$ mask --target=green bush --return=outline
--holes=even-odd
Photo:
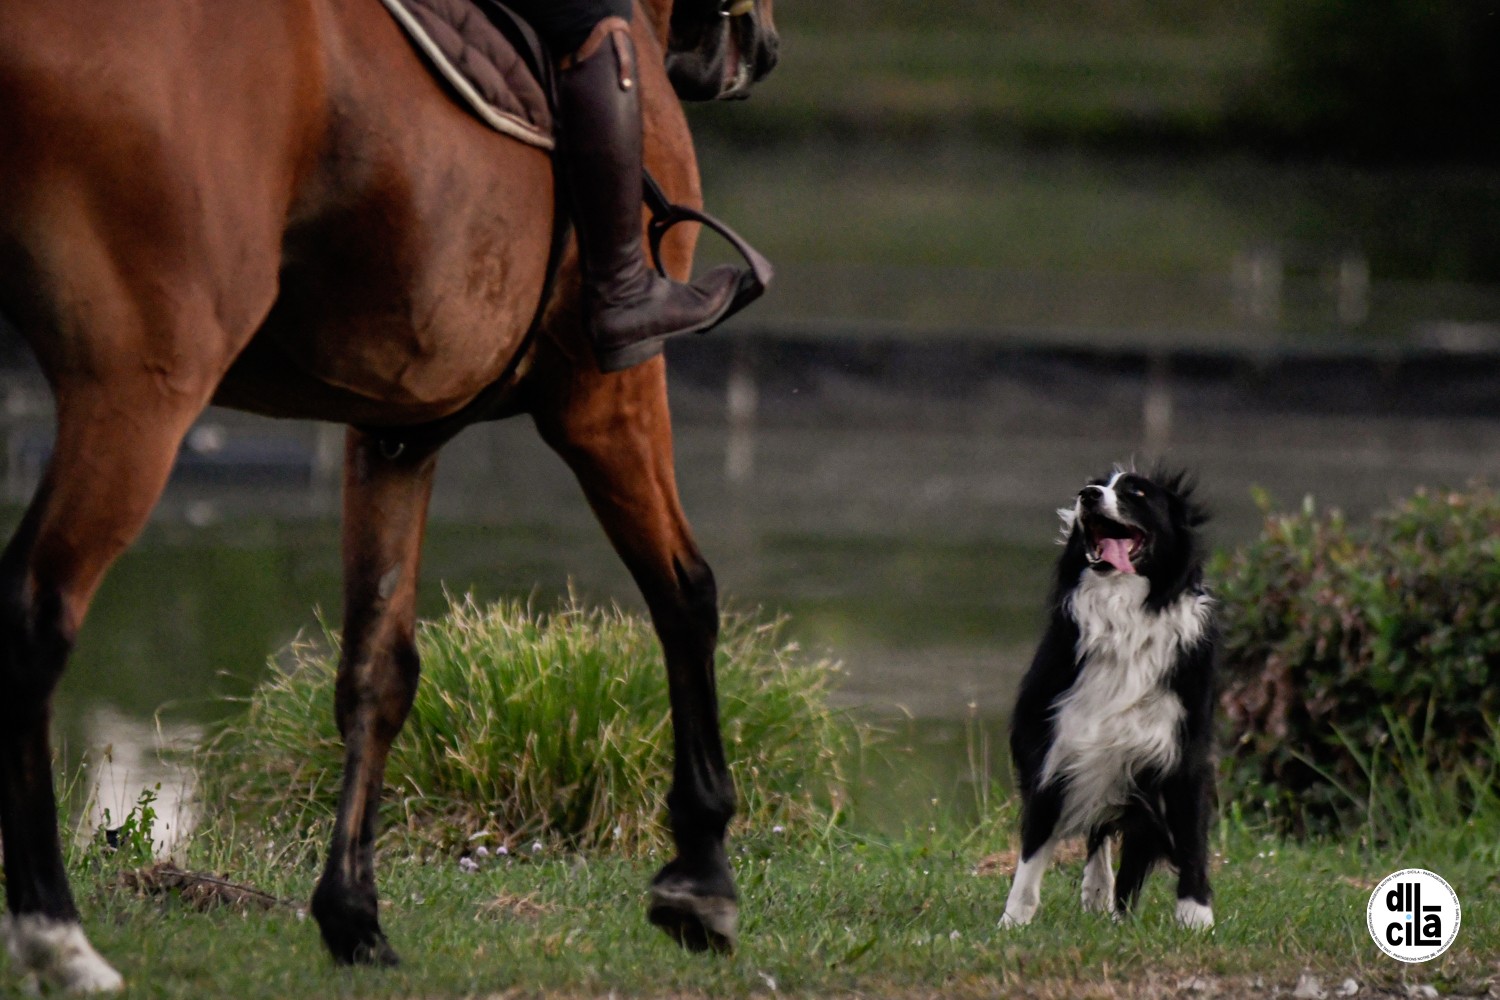
[[[484,608],[467,598],[453,601],[446,615],[419,627],[422,678],[411,716],[393,748],[387,772],[384,814],[388,832],[414,848],[446,850],[468,841],[503,847],[538,839],[555,846],[642,852],[665,842],[661,807],[671,780],[671,732],[665,674],[655,633],[647,621],[617,610],[588,610],[570,602],[547,614],[508,601]],[[806,660],[780,637],[780,625],[729,614],[724,622],[716,665],[725,750],[740,794],[740,823],[822,833],[838,820],[843,798],[843,767],[861,736],[846,716],[827,707],[827,687],[835,666]],[[331,707],[339,638],[328,631],[323,642],[296,642],[273,662],[274,673],[207,744],[200,758],[200,779],[206,823],[303,843],[323,840],[335,808],[343,754]]]
[[[1239,808],[1260,807],[1282,830],[1301,833],[1371,828],[1387,835],[1402,816],[1438,809],[1469,810],[1494,801],[1488,792],[1500,762],[1495,720],[1500,719],[1500,496],[1486,487],[1460,493],[1419,492],[1361,529],[1350,526],[1339,513],[1318,514],[1309,500],[1300,514],[1268,516],[1262,537],[1225,559],[1218,572],[1224,610],[1223,656],[1228,680],[1222,699],[1230,734],[1225,797]],[[1408,794],[1390,797],[1392,778]]]

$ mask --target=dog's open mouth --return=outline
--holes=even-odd
[[[1087,515],[1082,519],[1087,543],[1087,556],[1091,565],[1098,568],[1105,563],[1121,573],[1134,575],[1137,571],[1135,564],[1149,544],[1149,535],[1135,526],[1121,523],[1100,515]]]

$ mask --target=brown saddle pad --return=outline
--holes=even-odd
[[[552,116],[544,90],[525,61],[510,42],[469,0],[380,0],[437,73],[451,85],[471,111],[493,129],[528,144],[549,150],[554,146]]]

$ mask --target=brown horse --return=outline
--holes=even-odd
[[[335,832],[311,908],[335,960],[387,964],[396,959],[379,926],[373,850],[386,755],[410,708],[418,678],[413,613],[420,551],[438,447],[465,423],[525,413],[569,466],[646,599],[665,652],[677,756],[668,807],[678,854],[653,879],[648,916],[690,949],[731,947],[738,904],[723,840],[735,799],[719,736],[713,662],[718,624],[715,585],[678,503],[662,360],[609,376],[596,373],[579,319],[577,266],[570,251],[549,301],[541,302],[553,220],[553,173],[547,154],[487,130],[448,99],[376,0],[260,0],[256,3],[87,0],[5,0],[0,18],[0,310],[31,344],[56,396],[57,445],[37,493],[0,562],[0,791],[10,949],[19,966],[51,986],[82,991],[118,989],[122,980],[84,938],[60,854],[48,740],[51,695],[102,575],[139,533],[165,485],[183,435],[208,404],[348,424],[344,495],[345,639],[334,701],[347,752]],[[699,200],[697,166],[676,89],[695,96],[736,96],[775,63],[771,0],[730,17],[712,0],[647,0],[634,17],[649,167],[674,201]],[[696,233],[679,226],[662,247],[669,271],[685,275]]]

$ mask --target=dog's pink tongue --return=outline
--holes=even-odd
[[[1121,538],[1105,538],[1100,540],[1099,549],[1100,558],[1110,564],[1118,571],[1125,574],[1135,574],[1136,571],[1129,557],[1130,540]]]

